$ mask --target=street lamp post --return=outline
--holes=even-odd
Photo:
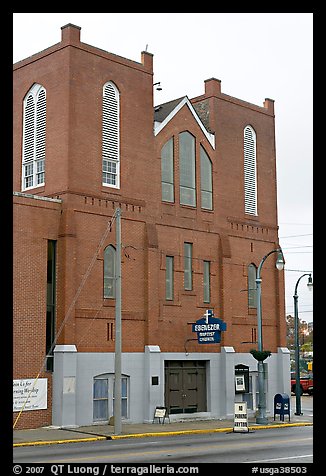
[[[312,290],[313,284],[312,280],[311,273],[305,273],[299,278],[295,286],[295,290],[293,298],[294,298],[294,322],[295,344],[295,371],[296,381],[295,388],[296,404],[296,408],[295,415],[302,415],[301,408],[301,396],[300,373],[300,354],[299,331],[298,303],[297,287],[300,281],[304,276],[309,276],[307,286],[309,290]]]
[[[261,274],[262,267],[267,257],[274,253],[278,253],[276,262],[276,266],[278,270],[282,270],[284,267],[284,258],[283,253],[281,247],[271,251],[264,256],[259,265],[257,271],[256,279],[257,301],[257,309],[258,331],[258,351],[261,352],[263,351],[262,324],[262,316],[261,293],[261,281],[262,283]],[[263,361],[258,360],[258,391],[259,395],[258,410],[256,418],[256,423],[263,424],[269,423],[266,417],[266,398],[264,388],[264,366]]]

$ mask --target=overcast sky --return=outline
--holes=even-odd
[[[302,274],[313,271],[313,192],[312,188],[313,160],[312,130],[313,126],[313,13],[13,13],[13,63],[19,61],[61,41],[61,27],[71,22],[81,28],[81,41],[132,60],[141,62],[141,51],[146,50],[154,55],[154,82],[161,81],[162,91],[155,91],[154,102],[159,104],[186,95],[190,98],[204,94],[204,80],[214,77],[221,80],[222,93],[262,106],[266,97],[275,100],[276,141],[279,232],[280,242],[285,256],[286,314],[293,314],[293,296],[296,282]],[[303,277],[298,287],[299,318],[309,322],[313,320],[313,294],[306,289],[307,277]],[[262,292],[264,292],[264,273],[262,269]]]

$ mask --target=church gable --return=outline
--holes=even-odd
[[[191,113],[214,150],[215,148],[215,135],[207,131],[207,130],[198,115],[187,96],[158,106],[154,110],[154,133],[156,137],[162,130],[171,120],[184,106],[188,108]]]

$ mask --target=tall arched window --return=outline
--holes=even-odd
[[[104,186],[119,188],[120,186],[120,140],[119,117],[119,92],[115,85],[111,82],[107,82],[103,87],[102,129],[102,182]]]
[[[188,132],[186,131],[179,134],[179,152],[180,174],[180,204],[196,207],[196,182],[195,159],[195,138]]]
[[[257,182],[256,159],[256,134],[253,128],[249,125],[244,128],[244,185],[245,207],[245,213],[252,215],[257,215]]]
[[[173,138],[172,138],[166,142],[161,151],[161,179],[162,197],[162,201],[174,202],[174,150]]]
[[[116,269],[115,263],[116,259],[116,251],[114,246],[110,245],[105,248],[104,253],[104,298],[115,298],[115,287],[116,273],[115,269]]]
[[[200,169],[201,177],[201,208],[206,209],[213,210],[212,187],[212,164],[206,152],[202,146],[200,146],[200,165],[201,171]]]
[[[44,87],[39,84],[34,84],[25,97],[23,104],[23,139],[22,162],[22,190],[24,190],[44,185],[45,181],[45,156],[46,134],[46,91]]]
[[[257,308],[257,297],[256,284],[257,270],[256,266],[252,263],[248,266],[248,307],[252,309],[253,308]]]

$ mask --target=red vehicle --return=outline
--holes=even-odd
[[[306,374],[308,375],[300,376],[300,396],[304,393],[308,393],[309,395],[313,395],[313,375],[311,374]],[[295,374],[291,372],[291,391],[294,395],[295,394],[296,388],[296,381]]]

